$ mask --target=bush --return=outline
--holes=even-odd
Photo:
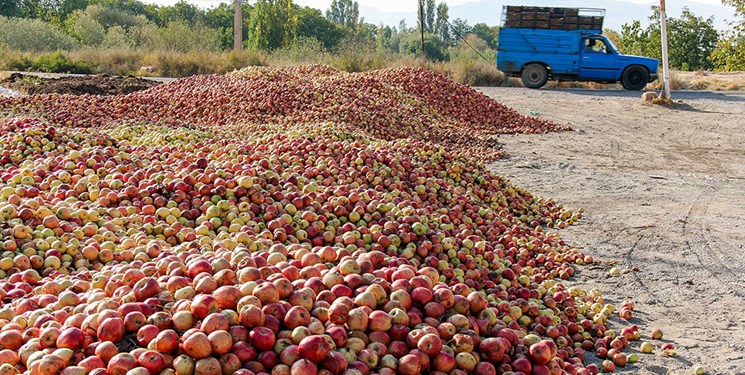
[[[272,59],[287,64],[315,64],[322,63],[328,56],[328,52],[322,43],[314,38],[302,38],[290,45],[282,47],[272,52]]]
[[[11,49],[24,52],[46,52],[60,50],[72,50],[76,45],[76,41],[71,37],[52,25],[37,19],[8,18],[0,16],[0,43]]]
[[[358,72],[385,68],[391,65],[391,61],[397,58],[384,51],[376,51],[375,45],[366,44],[354,38],[349,38],[342,42],[336,53],[330,55],[327,63],[336,68],[348,72]]]
[[[90,74],[92,70],[88,65],[80,61],[75,62],[68,57],[64,52],[59,51],[51,54],[44,54],[33,59],[29,56],[23,56],[17,59],[12,59],[5,63],[5,69],[9,70],[32,71],[55,73]]]
[[[725,71],[740,71],[745,70],[745,33],[739,37],[733,35],[723,39],[718,42],[716,49],[712,52],[711,57],[712,62],[716,70]]]
[[[159,29],[160,33],[160,44],[159,49],[175,52],[216,51],[220,44],[220,35],[219,31],[210,28],[202,24],[190,25],[180,21],[171,22],[164,28]]]
[[[446,45],[439,36],[431,34],[426,34],[424,42],[424,49],[428,59],[434,61],[445,61],[449,59],[446,53]],[[413,56],[419,56],[421,49],[421,37],[415,33],[411,33],[401,38],[399,45],[399,51],[401,54]]]
[[[67,30],[69,34],[80,42],[83,46],[92,47],[96,47],[101,45],[106,37],[106,31],[103,25],[87,13],[80,11],[76,11],[67,19]]]

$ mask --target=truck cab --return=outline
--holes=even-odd
[[[505,12],[507,16],[504,26],[500,31],[497,58],[497,68],[507,74],[521,77],[524,85],[530,88],[539,88],[546,84],[549,79],[561,81],[591,81],[605,83],[621,82],[624,88],[631,90],[639,90],[657,78],[658,60],[646,57],[623,55],[606,36],[602,35],[602,16],[583,16],[582,12],[588,9],[581,8],[508,7]],[[526,21],[540,18],[545,21]],[[593,8],[592,12],[605,12]]]

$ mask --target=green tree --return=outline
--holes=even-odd
[[[720,40],[715,50],[712,52],[711,59],[715,69],[722,71],[741,71],[745,70],[745,35],[741,34],[738,37],[735,33],[731,33]]]
[[[434,33],[434,25],[436,17],[436,9],[435,0],[426,0],[425,9],[425,32],[430,33]]]
[[[20,18],[7,18],[0,15],[0,44],[18,51],[40,52],[60,50],[72,50],[76,45],[76,41],[71,37],[58,28],[51,24],[38,19]]]
[[[180,52],[211,51],[218,50],[220,43],[220,36],[217,30],[211,29],[200,23],[194,24],[188,24],[181,21],[176,21],[168,24],[165,28],[161,28],[159,31],[160,36],[159,41],[159,49]]]
[[[17,0],[0,0],[0,16],[9,17],[17,17],[19,14],[19,8]]]
[[[356,1],[348,0],[333,0],[329,8],[326,13],[326,17],[331,21],[353,30],[356,28],[359,21],[359,5]]]
[[[377,51],[384,51],[389,49],[391,44],[391,40],[393,36],[394,32],[393,28],[385,25],[381,22],[378,27],[376,33],[376,47]]]
[[[91,47],[97,47],[102,44],[106,36],[106,30],[103,25],[88,12],[80,11],[75,12],[68,18],[66,27],[68,34],[75,38],[84,46]]]
[[[157,8],[156,21],[159,25],[166,25],[172,22],[184,22],[188,24],[199,22],[205,22],[206,18],[206,12],[202,10],[195,5],[188,3],[183,0],[180,1],[171,6],[168,6]],[[232,4],[228,4],[232,7]]]
[[[427,59],[437,61],[445,61],[449,58],[446,53],[447,44],[434,34],[425,34],[424,48]],[[409,33],[402,37],[399,43],[399,52],[402,54],[414,56],[419,56],[421,47],[421,39],[419,33]]]
[[[693,14],[688,8],[684,7],[680,18],[668,18],[668,29],[669,61],[672,68],[687,70],[709,69],[713,67],[710,56],[716,47],[719,36],[713,25],[713,18],[704,19]],[[661,59],[661,34],[658,20],[660,15],[659,7],[654,6],[652,10],[652,14],[649,18],[650,24],[644,30],[638,20],[623,25],[620,40],[617,46],[625,54],[650,56]]]
[[[437,6],[437,16],[435,22],[434,29],[434,33],[438,35],[445,43],[451,43],[451,36],[449,22],[449,8],[447,4],[443,2],[439,2]]]
[[[407,33],[411,31],[407,24],[406,20],[405,19],[401,19],[399,22],[398,29],[398,33]]]
[[[297,27],[297,17],[294,13],[294,8],[291,0],[258,0],[254,6],[250,15],[248,39],[248,44],[250,47],[264,50],[273,50],[291,43],[296,39]]]
[[[303,39],[314,38],[322,44],[327,49],[332,49],[337,47],[345,35],[344,31],[341,26],[324,17],[320,10],[309,7],[296,8],[297,22],[297,39]]]
[[[716,49],[712,53],[712,62],[715,68],[719,70],[732,71],[745,70],[745,0],[722,0],[723,4],[735,7],[735,14],[742,19],[733,23],[733,29],[725,33],[717,45]]]
[[[497,44],[499,32],[499,26],[490,27],[484,23],[476,23],[472,28],[471,33],[475,34],[482,40],[492,49],[497,49]]]
[[[671,58],[671,66],[685,70],[694,70],[711,69],[713,66],[710,59],[710,55],[716,47],[719,38],[719,34],[713,25],[713,16],[705,19],[694,14],[686,7],[684,7],[680,18],[672,19],[670,24],[671,34],[670,49],[669,54]]]
[[[470,33],[472,32],[472,27],[466,22],[468,21],[458,18],[453,21],[451,26],[452,34],[451,45],[454,45],[460,42],[461,39],[466,37]]]

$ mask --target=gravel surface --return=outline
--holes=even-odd
[[[640,362],[622,369],[621,373],[648,374],[693,374],[695,366],[702,365],[709,374],[745,374],[745,199],[745,96],[740,92],[673,92],[676,109],[641,103],[640,92],[592,90],[533,90],[514,88],[482,88],[483,92],[524,114],[537,113],[541,117],[572,126],[571,132],[536,135],[501,136],[500,140],[511,157],[493,164],[493,169],[536,194],[552,197],[572,209],[585,208],[585,219],[561,232],[563,238],[602,263],[582,268],[574,280],[583,287],[600,289],[618,308],[623,300],[630,299],[637,304],[630,324],[614,317],[612,327],[618,330],[636,323],[647,341],[653,328],[658,327],[664,331],[663,341],[654,341],[657,350],[664,341],[673,343],[680,355],[671,358],[639,353]],[[608,272],[612,266],[627,270],[637,266],[641,270],[613,277]],[[628,353],[636,352],[640,342],[633,342]]]

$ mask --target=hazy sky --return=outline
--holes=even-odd
[[[417,1],[413,0],[357,0],[359,4],[373,7],[386,12],[414,12],[417,7]],[[329,6],[332,0],[295,0],[295,4],[314,7],[325,11]],[[206,8],[215,6],[222,2],[227,2],[231,0],[186,0],[186,1]],[[179,0],[144,0],[145,2],[150,3],[169,5],[177,2]],[[475,0],[447,0],[446,3],[452,6],[477,1]],[[694,0],[697,2],[707,4],[717,4],[721,5],[721,0]],[[658,0],[625,0],[634,3],[658,3]],[[667,1],[667,5],[670,10],[676,9],[676,1]],[[256,0],[246,0],[250,3],[254,3]]]

